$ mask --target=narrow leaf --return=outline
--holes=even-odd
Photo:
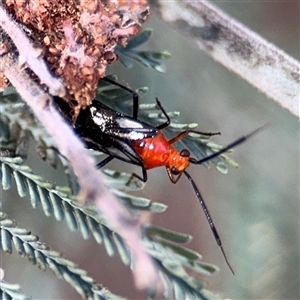
[[[102,233],[103,238],[103,242],[108,255],[111,256],[113,256],[115,253],[114,245],[113,245],[111,237],[112,233],[106,226],[102,225],[101,227],[100,225],[100,229]]]
[[[97,243],[100,244],[103,242],[103,236],[99,227],[99,225],[95,220],[90,217],[87,217],[87,222],[90,229]]]
[[[16,228],[12,228],[11,231],[14,235],[28,235],[28,231],[26,229],[22,228],[14,227]],[[13,224],[15,225],[14,222]]]
[[[194,261],[202,257],[196,252],[192,250],[178,246],[179,245],[174,245],[163,241],[159,241],[157,242],[164,246],[169,248],[173,251],[186,259],[190,261]]]
[[[67,202],[63,202],[63,206],[66,220],[69,228],[73,231],[76,231],[78,228],[77,224],[76,219],[73,214],[73,211],[71,207]]]
[[[126,57],[126,56],[121,53],[123,52],[119,52],[118,55],[120,63],[124,65],[125,68],[130,69],[133,67],[133,64],[130,59]]]
[[[164,239],[167,240],[178,243],[188,243],[190,240],[191,242],[192,237],[189,235],[176,232],[165,229],[158,227],[152,226],[147,228],[147,235],[151,238],[159,237]]]
[[[37,208],[37,207],[40,202],[40,197],[38,192],[36,183],[34,181],[30,180],[27,181],[29,193],[31,204],[33,208]]]
[[[78,208],[76,211],[75,209],[75,214],[79,228],[84,239],[87,240],[90,236],[90,231],[88,227],[87,222],[85,218],[85,216]]]
[[[85,292],[79,283],[76,277],[71,274],[67,272],[65,272],[64,271],[63,276],[66,281],[67,282],[76,289],[76,291],[83,297],[81,298],[86,298]]]
[[[221,161],[219,161],[216,165],[215,163],[216,168],[223,174],[227,174],[228,173],[228,169],[226,165],[227,164],[225,164]]]
[[[36,262],[34,250],[30,244],[26,243],[24,243],[24,247],[26,255],[30,261],[34,264],[36,264]]]
[[[51,216],[53,211],[51,205],[50,201],[48,197],[48,192],[43,188],[39,186],[37,188],[40,198],[43,210],[46,216]]]
[[[181,285],[176,282],[173,283],[173,284],[175,296],[175,299],[185,299],[185,293],[181,286]]]
[[[47,257],[46,256],[46,260],[49,267],[59,279],[63,278],[63,272],[62,267],[61,267],[52,260],[51,258]]]
[[[166,299],[172,299],[173,297],[173,286],[168,277],[161,273],[160,273],[162,280],[163,285],[164,287],[163,298]]]
[[[25,182],[25,178],[17,171],[13,171],[13,174],[15,178],[17,189],[18,193],[21,198],[25,196],[26,196],[27,191],[27,187]]]
[[[45,271],[47,268],[47,262],[45,257],[41,252],[37,251],[35,251],[36,258],[37,264],[40,269]]]
[[[133,38],[129,41],[125,48],[127,50],[139,47],[140,46],[146,42],[148,41],[152,34],[152,30],[150,29],[145,29],[139,34]]]
[[[50,192],[49,195],[53,211],[54,216],[57,221],[59,221],[63,220],[64,216],[64,212],[61,204],[62,200],[56,194],[52,192]]]
[[[15,248],[19,255],[23,255],[24,256],[26,255],[24,247],[23,242],[21,239],[16,236],[13,236],[12,238]]]
[[[19,285],[15,284],[11,284],[1,280],[0,283],[0,299],[3,300],[31,300],[32,298],[25,295],[22,291]]]
[[[12,238],[10,233],[6,230],[2,228],[1,231],[1,243],[2,243],[1,247],[4,251],[8,253],[12,253],[12,247],[11,238]]]
[[[126,246],[123,241],[118,234],[114,233],[113,234],[113,239],[115,243],[116,247],[121,258],[123,263],[126,265],[129,265],[131,260],[130,255]]]
[[[150,211],[153,213],[162,213],[166,211],[168,207],[168,206],[162,203],[154,202],[152,204],[151,202]]]
[[[7,165],[3,163],[2,164],[1,168],[2,174],[2,185],[4,190],[9,190],[11,186],[11,171],[8,165]]]

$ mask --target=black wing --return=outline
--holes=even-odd
[[[85,123],[86,125],[98,127],[103,134],[107,134],[114,138],[124,140],[131,141],[138,140],[146,138],[155,136],[157,133],[157,128],[149,124],[135,119],[131,117],[113,110],[105,105],[97,101],[93,101],[92,105],[86,108],[81,117],[80,124]]]
[[[67,103],[56,97],[55,101],[66,120],[74,129],[77,134],[85,143],[88,148],[105,153],[112,156],[129,163],[140,165],[142,164],[142,160],[140,157],[132,147],[130,142],[154,136],[157,134],[157,129],[151,125],[140,121],[112,109],[98,101],[94,100],[91,105],[81,110],[74,124],[72,123],[71,110]]]

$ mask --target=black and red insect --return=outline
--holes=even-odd
[[[213,159],[240,144],[244,142],[259,131],[265,126],[259,128],[248,134],[239,138],[221,150],[199,160],[191,157],[188,149],[183,149],[179,153],[173,144],[185,137],[190,132],[210,136],[220,133],[206,133],[190,130],[185,130],[168,141],[162,130],[170,125],[170,118],[162,106],[159,100],[156,100],[157,105],[161,110],[166,119],[165,122],[155,127],[145,122],[138,120],[138,113],[139,97],[137,93],[126,87],[108,78],[101,79],[119,87],[132,94],[133,100],[133,111],[132,116],[125,115],[110,108],[97,100],[94,100],[91,105],[80,111],[75,123],[72,123],[71,113],[70,109],[63,101],[56,98],[59,108],[65,117],[73,126],[76,132],[85,143],[88,148],[102,152],[109,155],[97,165],[99,169],[115,158],[125,162],[140,166],[142,169],[142,177],[135,174],[133,175],[145,182],[147,181],[147,170],[159,167],[164,166],[172,183],[176,183],[180,178],[184,174],[190,182],[201,205],[212,232],[217,243],[221,250],[227,264],[232,272],[234,273],[232,268],[229,263],[220,238],[207,207],[199,190],[192,178],[186,170],[190,164],[202,164]]]

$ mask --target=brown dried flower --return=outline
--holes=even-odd
[[[148,1],[146,0],[111,0],[108,2],[113,3],[120,7],[128,8],[132,10],[141,9],[139,8],[144,7],[148,5]]]
[[[67,92],[64,98],[74,110],[74,118],[76,118],[79,109],[88,106],[94,98],[99,79],[105,76],[106,66],[117,60],[114,50],[117,45],[126,45],[128,38],[138,33],[141,23],[145,21],[150,12],[146,1],[117,1],[83,0],[79,1],[73,0],[64,1],[56,0],[4,0],[4,4],[12,15],[27,28],[29,37],[39,47],[43,49],[43,54],[52,72],[63,80]]]

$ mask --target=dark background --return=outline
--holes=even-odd
[[[231,274],[214,239],[191,187],[184,177],[175,186],[170,182],[163,168],[150,171],[146,188],[140,195],[168,204],[168,212],[153,217],[154,224],[194,235],[190,247],[203,255],[205,261],[218,265],[222,270],[214,277],[202,277],[208,289],[221,294],[224,298],[241,299],[299,299],[299,124],[297,118],[263,95],[251,86],[198,50],[194,44],[153,15],[146,26],[155,29],[147,48],[153,50],[168,50],[173,56],[167,63],[167,74],[159,74],[155,71],[146,69],[136,63],[133,69],[128,71],[122,65],[113,69],[122,83],[128,84],[133,88],[148,86],[151,92],[142,101],[151,103],[156,96],[162,101],[167,111],[180,110],[180,122],[197,122],[201,131],[222,131],[222,136],[215,139],[218,143],[227,144],[242,135],[270,121],[272,126],[235,150],[232,156],[240,165],[239,169],[230,168],[228,175],[223,175],[214,168],[206,169],[201,166],[191,166],[189,171],[201,189],[223,241],[224,247],[237,275]],[[135,291],[129,270],[121,263],[119,258],[108,258],[104,249],[92,240],[85,242],[78,232],[71,233],[64,222],[58,223],[52,218],[45,219],[41,209],[32,210],[28,200],[20,199],[16,193],[3,192],[3,210],[12,218],[17,220],[20,227],[28,228],[45,242],[77,263],[99,282],[115,293],[134,299],[145,299],[145,294]],[[299,2],[291,1],[242,1],[215,2],[217,5],[292,56],[299,59]],[[6,271],[6,281],[20,283],[26,293],[40,299],[80,299],[75,291],[64,282],[57,279],[50,271],[42,272],[15,253],[12,255],[1,255],[1,265]],[[59,183],[58,174],[43,163],[41,169],[34,157],[28,162],[38,174],[46,173],[47,179]],[[118,162],[108,166],[121,171],[131,171],[131,166]]]

